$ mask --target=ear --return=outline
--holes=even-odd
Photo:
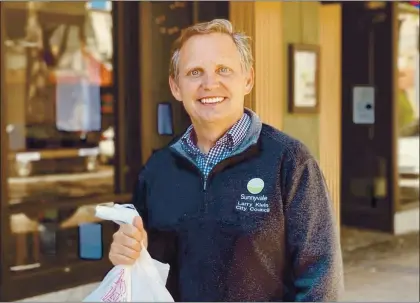
[[[182,102],[181,94],[177,81],[171,76],[169,76],[169,84],[172,94],[176,100]]]
[[[254,85],[254,70],[252,66],[248,72],[246,72],[245,81],[245,93],[246,95],[250,93]]]

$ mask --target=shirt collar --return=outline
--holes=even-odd
[[[223,146],[231,150],[233,150],[240,145],[240,144],[244,139],[251,124],[251,119],[247,113],[244,113],[240,119],[216,142],[215,146]],[[182,137],[181,140],[185,148],[186,147],[195,154],[200,152],[196,144],[195,139],[194,126],[190,125]]]

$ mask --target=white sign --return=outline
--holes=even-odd
[[[33,161],[39,161],[41,158],[41,156],[39,152],[28,152],[24,153],[17,153],[16,156],[16,160],[19,162],[25,162],[25,163]]]
[[[375,120],[375,91],[373,87],[369,86],[355,86],[353,89],[353,123],[358,124],[374,124]]]
[[[295,53],[294,60],[295,68],[294,81],[295,85],[294,90],[295,101],[295,105],[299,107],[312,107],[316,106],[317,101],[316,90],[316,75],[317,61],[316,54],[308,51],[300,51]]]
[[[78,150],[78,155],[82,157],[87,156],[97,156],[99,153],[99,149],[97,148],[83,148]]]

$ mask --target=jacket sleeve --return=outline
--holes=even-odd
[[[152,176],[145,166],[138,176],[133,193],[133,198],[132,203],[136,208],[142,218],[144,227],[148,236],[148,245],[147,249],[152,257],[160,262],[172,264],[176,261],[177,245],[177,240],[176,235],[173,231],[162,228],[157,228],[150,219],[149,212],[153,202],[150,195],[150,191],[152,190]]]
[[[138,175],[138,177],[134,185],[133,193],[132,198],[132,203],[135,207],[139,213],[142,218],[145,229],[147,230],[148,223],[147,200],[147,175],[147,171],[145,167],[144,166]]]
[[[179,300],[178,283],[178,266],[177,262],[178,255],[177,240],[176,236],[173,232],[160,229],[154,228],[153,224],[149,219],[149,208],[153,202],[150,198],[150,192],[152,189],[152,176],[145,166],[139,174],[133,190],[133,194],[132,203],[136,208],[142,218],[145,229],[148,235],[148,245],[147,249],[152,258],[161,262],[170,264],[170,272],[166,283],[166,287],[177,302]]]
[[[312,157],[294,168],[292,173],[288,176],[285,212],[287,241],[287,249],[292,262],[291,267],[292,281],[294,288],[295,296],[294,301],[307,302],[337,301],[343,289],[343,269],[341,248],[333,207],[323,175],[317,163]]]

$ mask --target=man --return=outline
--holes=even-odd
[[[175,44],[172,56],[169,83],[174,97],[182,103],[192,120],[192,125],[181,138],[151,156],[139,175],[133,202],[142,217],[135,219],[134,226],[124,225],[115,233],[109,256],[113,264],[132,264],[139,254],[143,240],[153,258],[171,265],[167,286],[176,301],[332,301],[337,299],[342,287],[342,264],[339,240],[334,222],[332,206],[322,174],[315,160],[300,142],[261,122],[255,113],[244,108],[244,96],[250,92],[254,84],[253,62],[250,45],[246,36],[234,32],[228,20],[214,20],[187,28]]]

